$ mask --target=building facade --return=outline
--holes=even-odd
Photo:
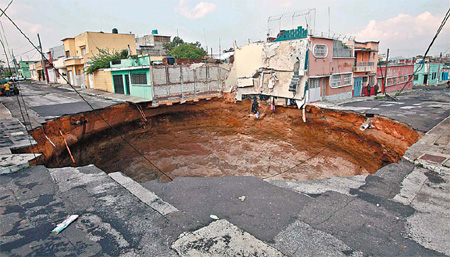
[[[166,50],[164,49],[163,44],[171,41],[171,37],[169,36],[165,36],[153,34],[135,38],[137,39],[136,40],[136,49],[138,54],[142,55],[159,56],[163,56],[167,54]]]
[[[378,52],[379,42],[375,41],[363,42],[353,41],[349,41],[348,44],[352,46],[354,50],[354,63],[353,68],[354,80],[353,97],[372,95],[376,94],[377,88],[377,74]]]
[[[348,44],[336,39],[319,36],[307,35],[306,31],[299,27],[295,30],[291,30],[287,33],[279,33],[278,38],[269,38],[269,42],[252,43],[241,47],[235,46],[234,62],[226,83],[226,90],[234,92],[237,100],[241,99],[246,95],[262,94],[272,97],[280,103],[289,103],[293,100],[299,107],[308,102],[327,101],[332,101],[351,98],[355,94],[354,81],[355,64],[362,68],[356,70],[361,82],[356,89],[356,96],[361,95],[364,85],[369,85],[369,81],[376,85],[376,68],[375,64],[378,57],[378,42],[362,43],[355,44],[355,41]],[[366,50],[361,50],[365,55],[360,54],[360,60],[355,63],[354,50],[355,45]]]
[[[378,88],[379,86],[382,93],[387,92],[397,91],[403,89],[411,89],[413,85],[413,81],[412,77],[414,70],[414,64],[410,63],[405,64],[389,64],[387,68],[387,77],[385,85],[386,71],[386,66],[384,65],[377,68]]]
[[[60,46],[53,47],[49,49],[49,55],[52,66],[48,68],[49,82],[50,83],[67,83],[61,76],[65,77],[66,71],[64,59],[64,45],[60,45]]]
[[[73,38],[66,38],[62,40],[63,42],[65,54],[65,64],[67,71],[67,78],[72,85],[90,88],[94,88],[93,78],[92,75],[87,75],[85,71],[89,65],[89,62],[91,58],[99,53],[99,49],[108,49],[110,52],[119,51],[127,48],[132,55],[136,54],[136,46],[134,34],[120,34],[115,31],[113,33],[95,32],[85,32]]]
[[[136,59],[131,58],[127,59],[123,59],[116,62],[111,62],[110,66],[110,70],[112,78],[113,86],[113,93],[125,94],[139,97],[144,98],[151,100],[153,99],[151,79],[150,70],[150,56],[144,56]]]
[[[439,63],[432,63],[426,62],[424,63],[415,63],[414,66],[415,75],[414,78],[414,85],[437,85],[442,77],[442,69],[444,68],[443,64]]]
[[[37,61],[24,61],[20,60],[18,63],[19,68],[18,69],[18,75],[26,79],[31,79],[30,66],[30,64],[32,64],[36,62]]]
[[[351,98],[352,96],[353,77],[352,68],[354,60],[352,49],[341,42],[341,41],[328,38],[310,36],[311,48],[309,62],[309,79],[310,85],[309,90],[310,98],[310,102],[323,101],[331,101]]]

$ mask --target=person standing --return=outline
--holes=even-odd
[[[10,85],[6,82],[4,85],[5,91],[4,91],[6,96],[11,96]]]

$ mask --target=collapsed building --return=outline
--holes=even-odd
[[[225,91],[234,92],[237,101],[252,95],[262,95],[276,104],[296,104],[300,109],[305,103],[326,100],[330,101],[351,98],[355,94],[354,89],[353,67],[357,65],[358,60],[355,59],[355,41],[344,42],[336,39],[320,36],[308,35],[307,30],[301,27],[282,33],[273,41],[252,43],[238,47],[235,43],[235,54],[234,63],[225,85]],[[367,55],[364,61],[369,65],[377,62],[378,42],[371,42],[365,45],[375,54]],[[376,82],[375,78],[370,85],[368,82],[365,86],[374,86]],[[376,69],[369,69],[369,73],[376,73]]]

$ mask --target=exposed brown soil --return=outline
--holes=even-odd
[[[145,159],[127,145],[118,135],[122,135],[158,167],[171,177],[194,176],[206,177],[240,175],[274,179],[307,180],[337,176],[347,176],[372,173],[387,164],[399,160],[408,146],[417,141],[420,136],[408,126],[380,117],[373,118],[373,128],[360,132],[359,127],[366,119],[363,115],[352,113],[324,110],[313,107],[308,107],[307,122],[303,123],[300,109],[278,107],[273,114],[267,106],[260,108],[261,118],[248,117],[251,103],[247,101],[235,104],[227,103],[220,99],[191,104],[145,109],[148,120],[146,124],[134,122],[118,126],[116,131],[99,129],[95,131],[96,126],[85,127],[83,133],[79,125],[65,126],[61,119],[58,124],[49,124],[44,130],[51,135],[58,146],[55,151],[40,135],[44,131],[35,131],[33,136],[46,146],[45,163],[50,167],[60,167],[73,165],[67,152],[61,145],[62,140],[54,136],[55,126],[63,127],[77,166],[93,164],[107,172],[121,171],[138,181],[154,180],[158,174]],[[81,118],[89,121],[95,118],[95,114],[85,115]]]

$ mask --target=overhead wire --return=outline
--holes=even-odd
[[[95,112],[95,108],[89,103],[75,87],[63,76],[61,74],[57,69],[56,71],[67,83],[74,91],[94,112],[98,117],[108,125],[108,127],[118,134],[121,139],[131,148],[141,156],[145,160],[149,163],[159,172],[166,177],[172,181],[174,179],[164,172],[159,168],[150,160],[134,146],[120,133],[99,113]],[[12,24],[25,38],[40,54],[45,61],[49,61],[45,56],[41,50],[39,49],[11,18],[6,14],[4,10],[0,8],[1,13],[0,18],[3,14]]]
[[[408,84],[411,80],[416,74],[418,72],[423,68],[425,64],[425,60],[428,53],[435,41],[438,36],[445,25],[450,16],[450,8],[449,8],[441,23],[441,24],[437,30],[437,31],[432,39],[432,40],[427,48],[423,57],[421,65],[415,70],[408,80],[401,89],[397,94],[396,92],[396,96],[400,95],[404,89]]]
[[[301,160],[300,162],[293,166],[285,170],[275,174],[264,177],[263,179],[267,179],[275,177],[284,174],[301,165],[316,157],[321,153],[330,147],[334,145],[343,138],[343,137],[348,134],[344,133],[332,142],[328,144],[322,148],[316,153],[312,155],[304,160]],[[450,16],[450,8],[449,8],[442,22],[426,51],[425,50],[424,58],[425,60],[426,55],[430,49],[440,32],[445,25]],[[380,103],[372,107],[364,112],[363,114],[367,114],[367,112],[375,108],[384,103],[382,100]],[[413,73],[413,74],[405,84],[404,86],[397,95],[404,89],[416,72]],[[352,124],[355,126],[356,122]],[[423,61],[421,66],[423,66]]]

